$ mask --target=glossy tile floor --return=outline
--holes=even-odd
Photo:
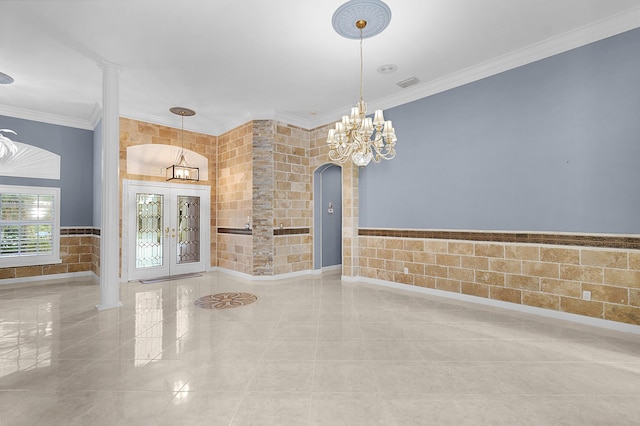
[[[98,312],[99,286],[88,279],[0,286],[0,425],[483,425],[637,425],[640,420],[640,335],[621,333],[477,305],[357,283],[341,283],[338,272],[272,282],[247,282],[216,271],[194,278],[151,284],[129,283],[121,285],[122,308]],[[208,310],[193,306],[196,298],[225,291],[249,292],[258,296],[258,302],[234,309]]]

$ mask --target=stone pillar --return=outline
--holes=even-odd
[[[103,61],[99,65],[103,72],[103,104],[102,127],[102,156],[101,185],[102,190],[101,205],[100,273],[100,303],[96,307],[100,310],[114,308],[122,306],[119,291],[119,262],[120,258],[119,239],[119,128],[119,75],[120,69],[118,65]]]
[[[258,120],[253,122],[252,154],[253,174],[252,178],[253,230],[253,276],[272,276],[274,272],[274,235],[273,231],[274,205],[274,181],[273,148],[275,140],[275,123],[270,120]]]

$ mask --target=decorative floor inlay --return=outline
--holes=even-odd
[[[249,293],[221,293],[217,294],[204,296],[196,300],[194,304],[199,307],[207,309],[225,309],[243,306],[253,303],[257,301],[257,296]]]

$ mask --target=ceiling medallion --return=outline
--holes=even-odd
[[[385,3],[379,0],[351,0],[340,6],[334,13],[332,19],[332,24],[335,31],[340,35],[346,38],[353,39],[364,39],[372,37],[382,32],[388,25],[391,19],[391,10]],[[354,25],[359,20],[363,20],[367,23],[365,28],[361,30]]]

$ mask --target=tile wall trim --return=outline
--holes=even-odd
[[[252,229],[240,228],[217,228],[217,233],[220,234],[244,235],[250,235],[254,234]]]
[[[60,227],[60,236],[85,236],[89,235],[100,236],[100,232],[101,232],[99,228],[87,227]]]
[[[510,243],[522,243],[593,247],[640,250],[640,235],[617,235],[554,233],[498,232],[427,230],[391,229],[367,228],[358,228],[358,236],[409,238],[457,240]]]
[[[274,232],[274,236],[293,235],[298,235],[309,234],[310,232],[310,228],[306,227],[304,228],[278,228],[274,229],[273,234]]]

